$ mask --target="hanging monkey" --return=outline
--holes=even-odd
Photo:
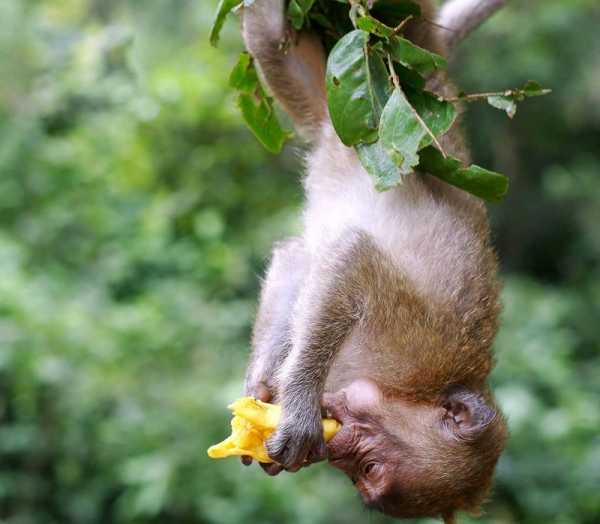
[[[284,0],[257,0],[243,11],[243,37],[267,86],[312,145],[306,160],[304,226],[302,235],[276,246],[264,283],[253,338],[253,352],[246,376],[246,394],[282,404],[282,421],[266,445],[274,464],[263,466],[267,473],[276,474],[284,468],[294,472],[305,464],[325,459],[348,475],[367,506],[400,518],[434,516],[453,523],[456,510],[477,511],[490,489],[495,465],[506,442],[506,422],[495,404],[486,380],[493,366],[491,346],[497,330],[500,307],[496,258],[490,243],[487,212],[481,200],[423,173],[405,178],[404,184],[384,193],[377,192],[353,149],[342,145],[328,117],[325,84],[325,55],[319,40],[308,32],[294,33],[286,21]],[[430,1],[419,1],[425,18],[410,23],[405,34],[417,44],[443,55],[445,47],[437,25],[424,22],[436,18]],[[460,129],[456,126],[440,140],[447,153],[469,161]],[[321,431],[322,409],[344,424],[341,430],[326,446]],[[437,73],[428,79],[428,89],[446,97],[456,92],[444,73]]]

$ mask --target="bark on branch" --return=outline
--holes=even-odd
[[[455,47],[486,20],[506,4],[506,0],[449,0],[443,5],[438,18],[438,24],[443,27],[440,31],[445,41],[449,54],[451,54]]]

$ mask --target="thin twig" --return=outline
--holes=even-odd
[[[472,102],[481,100],[496,96],[511,97],[526,96],[522,89],[511,89],[502,91],[481,93],[469,94],[464,94],[461,96],[457,96],[449,98],[443,98],[447,102],[453,103],[461,101]],[[545,95],[551,93],[551,89],[542,89],[539,93]]]
[[[397,89],[401,89],[400,84],[399,78],[394,68],[392,59],[390,54],[388,52],[387,55],[388,67],[394,85]]]
[[[423,16],[420,20],[425,23],[445,31],[452,32],[456,32],[456,30],[442,25],[441,24]]]
[[[399,25],[395,27],[391,36],[395,36],[402,32],[402,31],[408,22],[412,20],[414,17],[413,15],[409,15],[409,16],[399,23]]]
[[[514,92],[510,91],[499,91],[497,92],[478,93],[472,94],[465,94],[448,98],[443,98],[447,102],[454,103],[462,101],[472,102],[488,98],[494,96],[512,96]]]
[[[365,9],[363,7],[359,0],[349,0],[350,5],[351,7],[349,15],[351,21],[355,29],[357,28],[357,13],[360,13],[361,8]]]

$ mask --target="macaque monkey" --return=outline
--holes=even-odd
[[[243,34],[248,49],[256,61],[267,86],[313,146],[307,157],[306,199],[303,236],[285,241],[276,246],[265,280],[253,336],[253,354],[246,376],[246,393],[282,404],[281,424],[266,444],[274,463],[263,468],[272,475],[284,469],[295,472],[303,465],[326,458],[352,480],[366,505],[398,518],[440,517],[451,523],[457,510],[476,512],[490,490],[495,465],[505,444],[507,429],[486,382],[494,363],[490,349],[497,330],[500,307],[496,259],[490,241],[486,208],[479,199],[423,173],[407,177],[401,186],[379,194],[354,151],[340,142],[328,117],[325,86],[325,56],[318,38],[308,33],[295,34],[286,21],[284,0],[257,0],[243,11]],[[407,35],[422,46],[444,54],[437,26],[420,20],[407,29]],[[447,153],[468,160],[460,130],[456,127],[440,140]],[[342,429],[326,446],[321,428],[322,409],[342,423]],[[443,72],[428,79],[428,89],[447,96],[455,92]],[[426,19],[435,20],[433,6],[427,1],[420,1]]]

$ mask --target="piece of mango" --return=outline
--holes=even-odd
[[[269,404],[250,397],[242,397],[227,407],[235,414],[231,422],[232,433],[230,437],[218,444],[211,446],[208,450],[208,456],[215,459],[231,456],[249,456],[260,462],[267,463],[273,462],[268,455],[265,447],[265,443],[269,436],[274,432],[281,417],[281,406]],[[341,429],[341,424],[334,419],[323,419],[323,432],[325,441],[329,441]]]

